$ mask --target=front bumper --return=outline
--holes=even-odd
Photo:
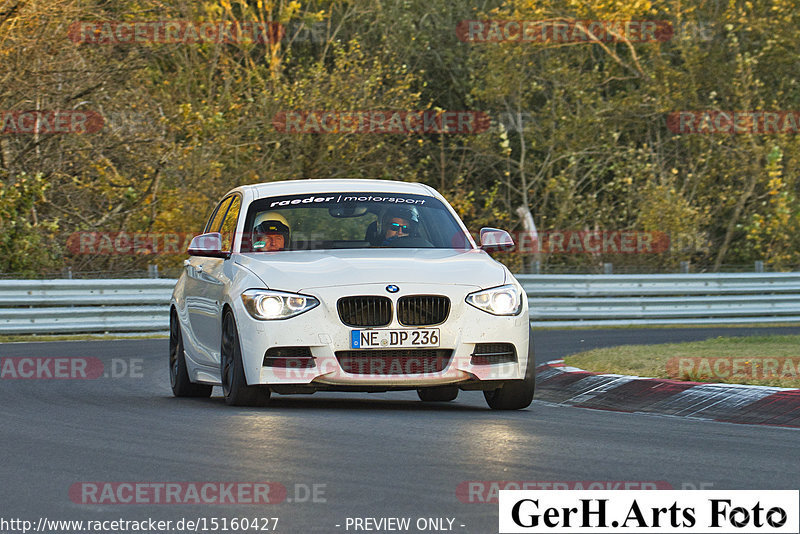
[[[240,300],[234,303],[246,376],[248,384],[283,385],[304,385],[321,389],[355,389],[362,387],[410,388],[484,381],[518,380],[524,378],[529,352],[529,320],[527,298],[523,293],[523,306],[519,315],[511,317],[492,316],[465,303],[466,295],[481,288],[467,285],[435,286],[428,284],[404,284],[399,293],[387,294],[384,284],[364,284],[360,285],[303,289],[301,293],[316,297],[322,303],[315,308],[294,318],[276,321],[259,321],[248,314]],[[342,324],[335,305],[340,297],[357,295],[389,296],[395,309],[399,298],[409,295],[445,295],[451,303],[449,315],[444,323],[426,328],[437,328],[440,334],[439,355],[448,354],[446,363],[438,367],[425,364],[420,353],[402,354],[397,348],[381,352],[381,361],[375,363],[376,349],[353,350],[350,345],[352,328]],[[264,356],[273,347],[308,347],[314,366],[292,364],[286,367],[264,366]],[[477,364],[472,357],[476,344],[499,343],[513,344],[517,361],[491,364]],[[358,372],[347,372],[336,356],[345,351],[352,351],[349,356],[356,355]],[[415,329],[399,325],[395,312],[391,324],[380,329]]]

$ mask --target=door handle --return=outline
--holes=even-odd
[[[201,265],[199,265],[195,267],[196,272],[201,273],[203,272],[203,266]]]

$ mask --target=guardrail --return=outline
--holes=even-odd
[[[34,334],[163,332],[168,330],[169,301],[176,279],[149,279],[73,280],[0,280],[0,334]]]
[[[683,274],[643,275],[516,275],[528,294],[531,320],[534,326],[603,326],[761,323],[789,323],[800,322],[800,272],[787,273]]]
[[[800,273],[746,273],[740,274],[596,275],[517,275],[529,296],[530,318],[533,326],[598,326],[766,323],[800,323]],[[0,280],[0,334],[37,334],[166,332],[168,328],[168,305],[175,279],[160,279],[73,280]]]

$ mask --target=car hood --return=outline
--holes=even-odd
[[[476,249],[467,251],[447,249],[399,249],[357,249],[238,254],[235,261],[250,270],[265,282],[266,286],[271,289],[291,291],[325,287],[379,283],[393,284],[406,283],[426,283],[438,285],[464,285],[485,288],[506,284],[506,269],[485,253]]]

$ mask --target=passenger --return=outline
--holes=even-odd
[[[257,215],[252,234],[252,248],[254,252],[267,251],[278,251],[285,250],[289,247],[290,241],[290,227],[288,221],[280,214],[276,212],[268,212]]]

